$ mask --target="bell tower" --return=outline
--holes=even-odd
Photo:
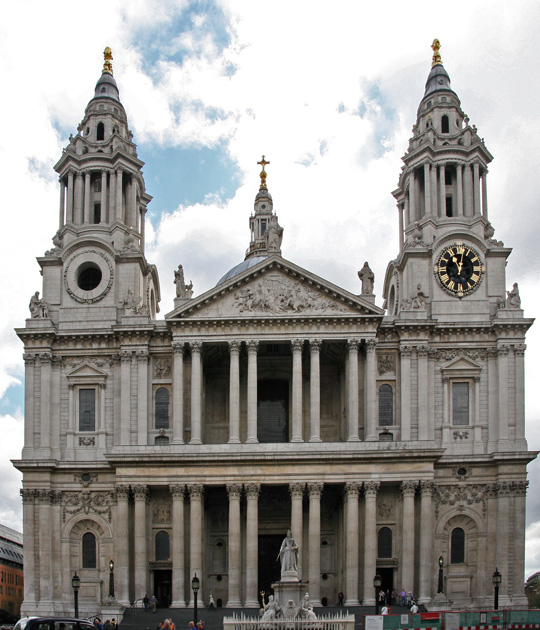
[[[145,257],[145,213],[151,198],[146,191],[142,172],[143,162],[139,160],[126,115],[113,74],[111,49],[107,47],[104,52],[104,63],[102,72],[75,136],[70,135],[69,143],[55,167],[60,183],[59,228],[53,239],[54,247],[37,260],[43,269],[43,300],[46,304],[49,317],[56,326],[98,325],[118,323],[124,315],[155,318],[159,300],[159,282],[156,267],[148,264]]]
[[[393,193],[396,199],[399,216],[399,255],[387,268],[384,291],[388,316],[404,319],[433,318],[454,321],[491,318],[506,304],[505,268],[506,260],[511,251],[493,237],[494,231],[488,219],[487,166],[493,159],[477,129],[462,110],[460,99],[451,87],[450,78],[442,63],[439,40],[435,39],[432,46],[433,50],[432,66],[427,79],[424,95],[417,110],[417,117],[399,178],[398,187]]]

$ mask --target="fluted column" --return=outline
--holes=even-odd
[[[140,248],[143,253],[144,253],[145,247],[145,220],[146,210],[147,210],[145,206],[141,206],[140,211],[141,215],[140,216]]]
[[[359,524],[359,516],[358,501],[361,484],[357,482],[349,482],[345,484],[346,500],[346,533],[345,576],[345,606],[359,606],[358,590],[359,534],[358,528]]]
[[[515,368],[516,416],[516,423],[515,436],[516,440],[525,440],[525,375],[524,356],[526,348],[526,344],[518,344],[514,346]]]
[[[365,340],[366,348],[366,381],[365,383],[366,397],[365,441],[373,441],[377,440],[377,433],[376,429],[378,416],[376,406],[377,394],[376,387],[377,385],[376,380],[377,376],[376,355],[377,339],[370,338]]]
[[[416,482],[411,480],[401,482],[401,490],[403,498],[402,542],[402,561],[400,564],[402,568],[402,581],[403,585],[407,591],[414,591],[414,559],[415,555],[414,546],[415,542],[414,535],[415,530],[414,523],[414,502]]]
[[[240,509],[240,503],[242,487],[241,484],[227,484],[227,492],[229,500],[228,553],[228,601],[226,607],[231,608],[237,608],[241,606],[241,584],[240,580],[241,574],[241,532]]]
[[[59,180],[60,188],[59,211],[59,230],[64,226],[65,216],[65,206],[66,186],[63,180],[61,179]]]
[[[433,535],[434,529],[432,509],[432,497],[435,486],[434,482],[430,480],[424,480],[420,482],[421,498],[421,505],[420,505],[422,529],[422,539],[420,547],[419,580],[419,603],[429,603],[432,597],[431,578],[435,571],[432,566],[433,548]]]
[[[399,227],[398,233],[399,231],[399,250],[403,249],[404,241],[404,204],[401,202],[397,204],[398,213]]]
[[[137,485],[133,487],[135,503],[134,512],[134,548],[135,556],[134,560],[135,592],[135,599],[136,599],[148,592],[148,567],[147,546],[146,523],[146,507],[148,496],[148,487],[145,485]]]
[[[136,219],[137,211],[137,182],[134,174],[132,174],[130,181],[130,188],[129,217],[127,223],[132,228],[136,228],[137,218]]]
[[[147,349],[142,349],[137,351],[138,375],[138,389],[137,393],[138,401],[138,445],[148,445],[148,439],[148,364],[149,354]]]
[[[482,173],[482,213],[486,221],[488,220],[488,206],[487,183],[487,178],[488,170],[485,166]]]
[[[120,357],[121,364],[120,375],[120,390],[121,394],[120,407],[120,441],[121,445],[129,445],[131,441],[131,429],[130,425],[131,415],[131,374],[132,352],[129,350],[120,350]]]
[[[257,385],[258,381],[257,376],[257,356],[259,341],[251,340],[247,342],[248,359],[247,400],[247,417],[248,427],[247,443],[258,443],[257,432]]]
[[[260,484],[250,483],[245,486],[247,501],[246,532],[246,595],[245,608],[259,608],[258,593],[258,499],[260,491]]]
[[[129,595],[129,550],[127,533],[129,529],[128,510],[129,486],[125,485],[121,485],[116,488],[117,505],[116,510],[116,518],[113,522],[114,528],[115,587],[118,603],[125,606],[129,605],[130,600]]]
[[[51,422],[51,402],[50,397],[51,391],[50,387],[51,383],[52,359],[52,354],[49,352],[43,352],[39,355],[40,361],[41,391],[40,420],[41,418],[40,439],[40,447],[43,449],[49,449],[51,446],[50,434]]]
[[[239,358],[241,341],[229,341],[230,365],[229,392],[229,443],[240,443],[240,373]]]
[[[411,222],[410,215],[410,204],[408,195],[406,193],[404,201],[404,226],[405,230],[409,226]],[[404,241],[404,236],[403,234],[402,240]]]
[[[416,173],[413,167],[410,172],[409,187],[409,209],[410,223],[413,224],[417,219],[417,211],[416,188]]]
[[[320,555],[321,543],[320,537],[321,527],[320,502],[323,489],[323,483],[312,482],[307,484],[309,499],[309,584],[310,600],[313,606],[321,606],[320,594],[321,554]]]
[[[431,164],[428,162],[424,162],[424,201],[424,210],[425,216],[431,216]]]
[[[123,170],[120,168],[116,168],[116,185],[115,189],[116,197],[115,203],[116,201],[116,218],[119,222],[123,222]]]
[[[101,212],[100,223],[109,223],[107,198],[108,194],[107,185],[107,175],[108,171],[106,169],[102,169],[101,174]]]
[[[190,342],[192,364],[191,393],[191,435],[190,444],[202,444],[201,435],[201,400],[202,378],[202,359],[201,355],[202,347],[202,342],[198,341]]]
[[[88,169],[84,171],[85,180],[84,181],[84,222],[88,224],[92,223],[91,210],[91,198],[92,194],[91,187],[91,173]]]
[[[172,415],[173,421],[173,444],[183,444],[184,426],[184,375],[183,370],[184,348],[184,341],[173,340],[172,344],[173,356],[173,411]]]
[[[509,422],[508,399],[508,364],[509,344],[500,343],[497,348],[498,354],[498,399],[499,421],[499,444],[501,441],[508,442],[509,437],[508,426]],[[505,448],[503,443],[502,447]]]
[[[434,212],[440,217],[446,217],[446,168],[445,163],[439,163],[439,208],[438,213]]]
[[[170,490],[172,497],[172,551],[171,555],[172,561],[172,600],[171,607],[176,608],[184,608],[186,605],[184,597],[184,565],[185,561],[184,544],[184,509],[185,485],[171,485]]]
[[[51,528],[51,489],[36,490],[36,495],[38,506],[38,513],[37,528],[38,532],[40,568],[39,573],[40,602],[46,607],[50,607],[52,602],[51,583],[51,570],[53,565],[52,561],[51,552],[52,535]]]
[[[23,357],[25,365],[24,394],[25,413],[24,432],[24,449],[33,449],[34,445],[34,427],[36,420],[34,406],[34,390],[36,367],[36,354],[24,353]],[[74,417],[74,414],[70,414],[70,419]]]
[[[23,506],[24,557],[25,555],[24,574],[24,603],[27,608],[33,608],[36,601],[36,562],[37,558],[36,537],[37,532],[34,527],[35,519],[35,510],[36,490],[24,488],[20,490]]]
[[[380,481],[368,481],[364,483],[364,496],[365,500],[364,513],[364,543],[363,600],[363,606],[375,604],[373,584],[373,578],[376,574],[377,546],[376,510],[377,496],[380,485]]]
[[[429,405],[430,391],[427,386],[418,386],[418,439],[421,440],[428,440]],[[429,346],[425,345],[421,345],[416,347],[417,359],[418,383],[427,385],[428,381],[428,356]]]
[[[83,222],[83,184],[82,173],[79,172],[75,173],[74,186],[74,223],[77,225],[81,225]]]
[[[349,373],[348,383],[348,441],[359,441],[358,430],[358,347],[359,343],[357,339],[348,340],[348,375]]]
[[[203,485],[195,484],[191,484],[187,486],[190,500],[190,561],[189,574],[191,579],[196,574],[201,581],[201,587],[203,587],[202,560],[203,538]],[[191,599],[188,607],[193,607],[193,600]],[[190,599],[192,592],[190,588]]]
[[[401,377],[401,434],[401,441],[409,441],[411,438],[411,398],[410,394],[411,384],[411,358],[412,346],[400,346]]]
[[[513,492],[513,487],[510,482],[499,482],[496,484],[497,492],[497,534],[494,558],[496,566],[503,576],[503,579],[500,586],[499,595],[503,600],[501,603],[501,608],[505,607],[505,600],[508,602],[507,598],[509,593],[509,553],[510,547],[514,542],[513,537],[508,535],[514,529],[510,527],[510,499]],[[523,580],[523,574],[520,575],[521,583]],[[520,592],[521,595],[523,586],[521,587]]]
[[[469,217],[473,215],[473,183],[472,178],[471,165],[467,163],[464,167],[464,215]]]
[[[463,216],[464,212],[464,201],[463,178],[463,166],[460,162],[456,162],[456,182],[457,204],[457,216]]]
[[[311,339],[310,342],[310,437],[309,442],[321,442],[320,431],[320,355],[321,341],[317,339]]]
[[[67,199],[67,205],[66,222],[73,222],[74,220],[73,211],[74,213],[74,173],[71,169],[68,172]]]
[[[473,184],[474,196],[473,215],[480,215],[481,213],[480,173],[480,165],[476,160],[473,164]]]
[[[291,497],[291,528],[292,534],[296,541],[298,548],[298,575],[299,579],[302,579],[303,538],[303,498],[305,483],[289,483],[289,490]]]
[[[526,523],[525,519],[526,511],[526,495],[528,484],[528,480],[513,482],[514,520],[514,560],[513,583],[510,587],[512,596],[517,599],[521,596],[526,604],[526,600],[523,591],[523,577],[525,573],[525,539]]]
[[[292,386],[292,442],[303,442],[302,423],[302,358],[303,340],[296,339],[291,342],[293,363]]]

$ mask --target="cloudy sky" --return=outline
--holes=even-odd
[[[540,314],[538,235],[540,231],[540,185],[539,62],[540,5],[537,1],[457,0],[452,3],[345,0],[200,1],[98,0],[91,2],[20,0],[3,4],[0,32],[2,221],[0,328],[0,522],[21,531],[20,477],[8,460],[19,457],[22,445],[23,389],[22,345],[12,330],[24,324],[31,294],[42,287],[36,257],[50,248],[58,217],[58,179],[52,168],[82,117],[101,72],[104,46],[112,46],[115,76],[144,169],[147,191],[154,197],[149,209],[147,258],[159,267],[162,294],[161,315],[173,309],[173,270],[181,263],[198,294],[212,287],[225,271],[240,261],[249,242],[248,219],[259,184],[257,161],[266,154],[269,189],[284,232],[283,256],[354,293],[361,292],[357,272],[367,259],[375,273],[379,307],[386,264],[398,253],[397,214],[392,196],[430,67],[432,39],[440,38],[442,60],[465,110],[495,157],[488,175],[489,213],[498,238],[514,249],[507,268],[507,287],[518,281],[526,317]],[[533,395],[540,376],[540,325],[530,331],[527,342],[527,432],[530,448],[540,449],[540,400]],[[529,466],[528,518],[526,575],[540,569],[540,463]]]

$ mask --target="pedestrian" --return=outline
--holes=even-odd
[[[381,614],[384,615],[388,615],[389,613],[389,608],[385,605],[384,605],[381,610]]]
[[[115,619],[116,618],[112,618],[111,623],[113,627],[113,630],[117,630],[118,626],[118,624]]]
[[[385,605],[385,594],[384,590],[381,589],[379,592],[379,596],[378,597],[379,601],[379,605],[381,606]]]
[[[176,630],[174,622],[173,622],[172,618],[168,618],[169,625],[171,629],[172,630]]]
[[[103,628],[105,629],[103,630],[113,630],[113,627],[111,622],[110,619],[107,619],[104,624]]]
[[[193,621],[190,621],[188,626],[188,630],[193,630],[195,627],[195,625]]]
[[[407,606],[410,608],[412,605],[413,600],[413,596],[411,591],[409,591],[407,599]]]
[[[394,606],[396,605],[397,596],[397,592],[396,589],[393,589],[391,593],[391,605]]]
[[[143,598],[143,603],[145,612],[147,612],[148,611],[149,599],[147,594],[145,594],[145,596]]]
[[[156,612],[157,602],[158,604],[157,599],[155,595],[153,595],[150,599],[149,601],[152,612],[155,614]]]
[[[401,607],[405,607],[406,603],[406,598],[407,594],[404,587],[403,586],[400,595],[400,599]]]
[[[212,593],[210,593],[209,600],[209,608],[210,610],[214,610],[215,608],[215,603],[213,598]]]
[[[98,617],[97,616],[94,620],[94,624],[97,629],[98,630],[104,630],[103,625],[100,618]]]
[[[416,603],[417,602],[413,601],[410,611],[412,614],[416,614],[419,612],[419,608]]]
[[[341,589],[338,593],[338,606],[343,607],[344,601],[344,595]]]

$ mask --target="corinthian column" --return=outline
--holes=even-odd
[[[190,561],[189,574],[192,578],[196,574],[201,580],[202,576],[202,559],[203,537],[203,485],[195,484],[191,484],[187,486],[190,499]],[[188,607],[193,607],[194,603],[191,599]]]
[[[432,497],[435,485],[433,481],[429,480],[424,480],[420,482],[421,497],[421,503],[422,543],[420,546],[420,571],[419,582],[420,588],[418,602],[423,604],[431,602],[431,576],[433,573],[431,562],[433,555],[433,532]]]
[[[33,489],[20,489],[23,505],[23,521],[24,543],[24,552],[26,560],[24,568],[24,604],[29,608],[35,607],[36,601],[36,587],[37,583],[36,572],[36,552],[38,551],[36,543],[36,531],[34,527],[35,519],[35,507],[36,491]]]
[[[202,360],[201,356],[202,342],[198,341],[190,342],[192,363],[191,398],[191,437],[190,444],[202,444],[201,435],[201,400],[202,378]]]
[[[259,341],[251,340],[247,342],[248,359],[247,408],[248,435],[246,443],[258,443],[257,432],[257,356]]]
[[[185,485],[174,485],[169,487],[172,497],[172,569],[172,600],[171,607],[176,608],[184,608],[186,604],[184,598],[184,564],[185,560],[184,545],[184,509]]]
[[[120,351],[120,359],[121,363],[120,374],[120,443],[123,445],[129,445],[131,441],[131,429],[130,425],[131,409],[131,374],[132,352],[126,349]]]
[[[237,341],[229,341],[230,363],[229,396],[229,443],[240,443],[240,375],[239,360],[240,346],[241,342]]]
[[[365,500],[364,519],[364,553],[363,606],[375,604],[373,584],[373,577],[376,573],[377,545],[376,510],[377,495],[380,485],[380,481],[368,481],[364,483],[364,496]]]
[[[148,445],[148,364],[149,354],[147,349],[137,350],[138,376],[138,390],[137,394],[138,400],[138,437],[137,441],[138,445]]]
[[[88,224],[92,223],[91,210],[91,193],[92,195],[91,186],[91,174],[90,170],[85,170],[84,173],[85,178],[84,183],[84,223]]]
[[[173,421],[173,444],[183,444],[184,422],[184,412],[183,408],[184,400],[184,376],[183,371],[184,343],[174,339],[172,343],[173,355],[173,411],[172,415]]]
[[[411,384],[411,354],[412,350],[411,346],[400,346],[401,362],[401,441],[407,441],[411,439],[411,398],[410,394]]]
[[[323,484],[314,482],[307,485],[309,496],[309,586],[311,603],[315,606],[321,606],[320,595],[320,567],[321,563],[320,552],[320,532],[321,528],[320,517],[320,501],[323,488]]]
[[[134,566],[135,584],[135,589],[136,599],[139,594],[148,592],[147,578],[148,574],[147,541],[146,530],[146,507],[148,496],[148,487],[145,485],[138,485],[133,488],[135,502],[134,519],[134,538],[135,560]]]
[[[123,222],[123,171],[121,168],[117,168],[116,173],[116,218],[119,222]]]
[[[108,194],[107,187],[107,175],[108,171],[106,169],[102,169],[101,174],[101,212],[100,223],[109,223],[108,214],[108,209],[107,198]]]
[[[310,342],[310,437],[309,442],[321,442],[320,431],[320,353],[321,341],[313,338]]]
[[[303,340],[296,339],[291,342],[292,348],[293,361],[292,406],[292,442],[303,442],[302,431],[302,356]]]
[[[240,503],[242,487],[241,484],[227,484],[227,490],[229,501],[229,516],[228,539],[228,597],[227,608],[237,608],[241,606],[240,594],[241,590],[240,578],[241,574],[241,533],[240,510]]]
[[[129,550],[127,532],[129,531],[128,510],[129,486],[126,485],[116,486],[116,496],[117,500],[116,513],[116,517],[113,522],[114,528],[114,556],[116,560],[115,582],[117,598],[120,605],[129,606],[130,601],[129,594]]]
[[[245,608],[259,608],[258,592],[258,500],[260,489],[260,484],[252,483],[245,486],[247,501],[246,532],[246,597]]]
[[[424,165],[424,210],[425,216],[431,216],[431,165],[429,162],[425,162]]]
[[[377,438],[376,430],[377,420],[376,399],[377,395],[376,390],[376,353],[377,339],[368,339],[365,341],[366,345],[366,402],[365,441],[375,441]]]
[[[289,491],[291,495],[291,530],[298,547],[298,578],[302,579],[303,538],[303,511],[302,507],[303,503],[303,498],[305,483],[289,483]]]
[[[359,606],[358,591],[358,575],[359,539],[358,500],[360,488],[360,483],[356,482],[350,482],[345,484],[346,500],[346,542],[345,573],[345,606]]]
[[[37,522],[33,527],[37,527],[38,535],[40,566],[39,572],[40,598],[40,602],[46,607],[51,607],[52,603],[51,583],[52,569],[51,544],[52,540],[51,535],[51,505],[52,491],[45,489],[41,490],[36,490],[36,496],[38,504],[38,517]]]
[[[403,497],[402,545],[402,583],[407,591],[413,591],[414,583],[414,519],[414,499],[416,486],[416,482],[410,480],[401,482],[401,489]]]
[[[359,441],[358,430],[358,340],[354,339],[348,341],[348,366],[349,370],[348,389],[348,441]]]

